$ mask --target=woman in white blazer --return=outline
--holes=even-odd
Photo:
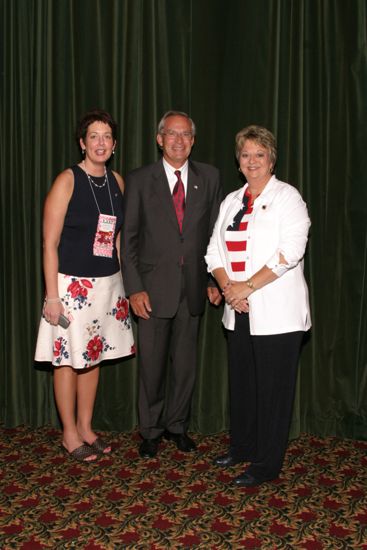
[[[281,470],[286,449],[293,404],[299,354],[304,333],[311,325],[307,285],[303,273],[303,261],[310,223],[306,205],[298,191],[289,184],[279,181],[273,174],[277,154],[275,137],[266,129],[255,125],[243,129],[236,136],[236,155],[239,167],[247,182],[242,188],[228,195],[222,203],[206,255],[208,270],[215,278],[225,297],[223,323],[228,333],[230,391],[230,423],[231,439],[228,453],[215,459],[215,465],[229,467],[241,462],[251,462],[244,472],[233,480],[236,486],[251,487],[276,478]]]

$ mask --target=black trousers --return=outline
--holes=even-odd
[[[288,441],[289,430],[293,406],[299,355],[304,332],[300,331],[274,335],[254,336],[250,334],[248,313],[236,314],[235,330],[228,332],[230,391],[230,414],[231,446],[230,451],[233,456],[242,460],[252,462],[246,471],[260,481],[276,478],[281,470]]]
[[[139,382],[139,418],[140,432],[143,437],[149,439],[159,437],[166,428],[173,433],[183,433],[187,430],[192,397],[197,369],[197,350],[198,334],[200,317],[191,315],[189,311],[184,291],[177,312],[173,318],[160,318],[152,317],[147,320],[139,319],[138,324]]]

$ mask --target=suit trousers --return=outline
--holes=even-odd
[[[233,456],[242,460],[251,462],[246,471],[260,481],[276,478],[281,470],[288,442],[289,430],[292,414],[300,350],[304,332],[300,331],[273,335],[255,336],[250,334],[249,317],[248,313],[236,314],[235,330],[228,332],[230,392],[230,428],[231,432],[230,451]]]
[[[191,315],[189,311],[186,297],[183,291],[176,315],[172,318],[158,318],[153,315],[147,320],[139,319],[138,324],[139,382],[139,423],[141,436],[148,439],[159,437],[165,429],[173,433],[185,433],[188,427],[191,400],[195,381],[197,365],[197,350],[198,334],[200,317]]]

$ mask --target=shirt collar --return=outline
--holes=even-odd
[[[169,164],[163,156],[163,164],[166,171],[167,172],[174,175],[174,174],[176,170],[180,170],[181,174],[181,178],[185,173],[186,175],[188,168],[188,160],[186,160],[184,164],[179,168],[176,168]]]

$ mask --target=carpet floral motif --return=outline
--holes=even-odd
[[[231,479],[243,470],[241,464],[225,471],[212,465],[212,458],[226,450],[228,434],[209,436],[191,434],[198,444],[198,452],[187,455],[178,451],[172,442],[162,441],[157,458],[150,460],[140,460],[137,449],[140,440],[137,433],[105,433],[101,435],[112,443],[113,453],[94,464],[81,464],[73,461],[59,446],[60,434],[56,429],[48,427],[35,429],[20,427],[13,429],[0,428],[0,548],[6,550],[70,549],[95,550],[145,550],[190,549],[216,550],[253,549],[321,550],[356,549],[367,550],[367,443],[333,438],[319,438],[304,434],[290,443],[283,471],[278,480],[250,489],[238,489],[231,485]]]

